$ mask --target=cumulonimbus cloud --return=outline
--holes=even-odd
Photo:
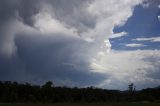
[[[121,67],[125,66],[122,61],[127,64],[130,62],[129,67],[135,64],[135,69],[133,66],[133,69],[137,70],[146,66],[147,65],[151,66],[148,62],[144,62],[141,58],[142,54],[144,54],[144,51],[136,52],[118,52],[118,53],[110,51],[111,47],[109,39],[109,35],[114,35],[114,38],[122,36],[126,34],[125,32],[121,32],[117,34],[114,33],[113,30],[115,26],[121,26],[125,24],[128,18],[132,16],[134,9],[134,7],[142,3],[144,0],[68,0],[70,1],[62,0],[26,0],[15,0],[15,2],[11,1],[0,1],[0,10],[1,14],[0,21],[1,24],[0,29],[0,58],[7,54],[10,60],[3,59],[4,61],[1,60],[0,64],[8,64],[16,70],[14,74],[7,65],[0,66],[1,72],[0,70],[2,76],[7,71],[8,73],[4,79],[8,79],[14,76],[12,80],[17,80],[15,76],[24,75],[28,75],[27,81],[35,81],[40,82],[46,80],[53,80],[59,83],[63,84],[68,83],[72,85],[81,85],[86,86],[90,84],[95,85],[104,84],[100,83],[104,80],[110,82],[114,82],[117,77],[122,78],[122,83],[126,75],[127,76],[130,76],[131,74],[135,74],[133,70],[131,72],[128,67],[121,69],[125,71],[123,73],[114,71],[109,73],[105,72],[106,68],[105,64],[109,64],[107,68],[114,66],[112,64],[119,65],[117,66]],[[83,79],[85,77],[85,81],[81,81],[81,77]],[[152,57],[147,54],[146,57]],[[25,79],[17,79],[20,80],[25,81]],[[135,56],[135,61],[132,57]],[[129,59],[134,60],[129,62]],[[146,51],[150,53],[152,51]],[[14,63],[10,62],[14,60]],[[120,64],[116,63],[119,62]],[[138,66],[141,65],[142,67]]]
[[[63,0],[61,1],[54,0],[54,1],[49,0],[43,1],[41,0],[32,2],[31,0],[26,1],[22,0],[16,0],[15,2],[7,1],[1,1],[1,20],[0,18],[2,24],[1,27],[16,26],[13,24],[16,20],[24,24],[24,26],[29,26],[36,29],[38,31],[46,33],[51,32],[52,32],[54,36],[54,33],[58,32],[62,33],[62,32],[66,33],[63,35],[72,35],[79,36],[85,40],[88,41],[93,41],[96,39],[97,42],[101,42],[110,35],[114,33],[112,31],[115,25],[123,25],[128,18],[132,15],[133,7],[143,2],[142,1],[142,0],[125,1],[121,0],[117,1],[116,0],[111,1],[101,0],[102,1],[94,0],[95,1],[87,0],[80,0],[76,1],[72,0],[66,3],[67,2]],[[6,46],[7,45],[14,45],[14,35],[15,37],[16,33],[24,29],[20,28],[15,28],[7,29],[11,31],[10,32],[10,34],[5,34],[5,33],[1,35],[1,40],[6,40],[10,39],[10,41],[6,44],[4,43],[0,45],[4,45],[0,48],[5,48]],[[10,53],[7,54],[12,54],[12,49],[9,49]],[[123,10],[120,13],[119,10]],[[6,39],[5,36],[9,36]],[[10,42],[13,42],[13,43],[10,44]],[[7,48],[11,48],[13,47],[9,47]],[[5,23],[10,22],[7,24]]]

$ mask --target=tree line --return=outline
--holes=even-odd
[[[143,89],[138,91],[135,90],[134,85],[135,84],[130,84],[127,91],[114,90],[110,90],[93,87],[81,88],[74,87],[74,88],[65,87],[55,86],[54,85],[51,81],[46,82],[45,84],[41,86],[39,85],[32,85],[28,83],[22,84],[16,82],[6,81],[0,81],[0,103],[13,103],[11,102],[17,103],[22,102],[27,103],[31,102],[40,103],[46,103],[65,102],[140,102],[144,101],[151,102],[160,102],[160,87]]]

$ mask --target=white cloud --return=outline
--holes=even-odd
[[[160,8],[160,4],[159,3],[158,8]]]
[[[148,38],[137,38],[132,40],[141,41],[145,41],[156,42],[160,42],[160,37],[152,37]]]
[[[106,53],[102,52],[97,55],[97,57],[91,60],[91,64],[90,66],[92,70],[91,72],[101,73],[106,74],[106,81],[102,82],[99,86],[101,85],[101,87],[109,87],[113,88],[113,85],[116,89],[117,85],[114,85],[115,81],[117,81],[116,84],[119,82],[120,82],[119,88],[121,86],[129,83],[132,82],[139,84],[140,83],[144,83],[148,82],[148,84],[155,81],[156,83],[160,84],[160,79],[157,79],[152,77],[148,77],[148,75],[155,73],[153,72],[158,72],[160,67],[159,68],[160,60],[160,51],[158,50],[144,50],[126,51],[113,51],[113,49],[110,53]],[[154,59],[154,63],[153,61]]]
[[[92,35],[92,37],[94,32],[94,35],[98,35],[99,37],[97,38],[100,38],[104,40],[105,38],[110,36],[110,35],[114,34],[113,31],[112,31],[115,26],[122,26],[126,22],[128,18],[132,16],[133,8],[135,6],[143,2],[141,1],[143,0],[131,0],[133,1],[127,0],[109,0],[110,1],[104,0],[94,0],[96,1],[89,5],[88,9],[89,13],[97,17],[97,21],[95,29],[89,31],[86,35]],[[124,32],[120,33],[123,34],[124,34]]]
[[[43,12],[43,11],[41,12],[34,17],[35,22],[34,27],[38,29],[39,31],[40,29],[40,32],[47,35],[48,34],[53,34],[51,35],[57,34],[61,34],[66,35],[78,37],[77,35],[75,36],[74,32],[75,30],[74,28],[70,29],[72,28],[68,28],[62,23],[58,20],[54,18],[53,18],[51,14],[47,12]]]
[[[127,35],[129,33],[125,32],[119,32],[121,33],[116,33],[110,36],[109,38],[111,39],[115,38],[119,38]]]
[[[108,40],[104,40],[104,45],[101,46],[102,51],[103,50],[106,50],[106,52],[110,52],[111,48],[111,44],[109,40],[107,39]]]
[[[160,21],[160,16],[158,16],[158,20]]]
[[[132,43],[130,44],[125,44],[125,46],[130,47],[143,47],[147,45],[142,44]]]

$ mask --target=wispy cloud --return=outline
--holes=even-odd
[[[158,16],[158,20],[160,21],[160,16]]]
[[[116,33],[112,35],[109,37],[110,39],[119,38],[127,35],[129,33],[125,32],[119,32],[121,33]]]
[[[142,44],[132,43],[130,44],[125,44],[125,46],[130,47],[143,47],[147,45]]]
[[[160,42],[160,37],[152,37],[148,38],[140,38],[132,39],[135,41],[145,41],[156,42]]]

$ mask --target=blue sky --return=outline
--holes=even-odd
[[[127,22],[126,22],[124,26],[114,28],[114,32],[116,33],[124,31],[128,33],[127,36],[125,36],[122,38],[111,39],[112,47],[113,49],[120,50],[127,50],[146,49],[160,49],[160,42],[141,41],[137,41],[133,39],[139,38],[143,38],[158,37],[160,36],[160,20],[159,22],[158,17],[160,14],[160,8],[158,8],[158,5],[151,5],[148,7],[144,7],[141,5],[139,5],[135,7],[133,14],[133,16],[129,18]],[[146,45],[141,47],[137,47],[131,48],[132,47],[127,47],[124,45],[129,43],[134,43],[143,44]]]
[[[152,6],[152,5],[148,7],[144,7],[141,5],[137,6],[136,6],[133,13],[133,16],[129,18],[125,25],[121,27],[116,27],[114,30],[114,32],[118,32],[125,31],[129,33],[133,36],[143,37],[158,36],[160,33],[160,29],[159,31],[160,24],[158,18],[158,17],[160,14],[160,8],[159,10],[158,6]]]
[[[155,87],[160,85],[160,27],[160,4],[159,0],[67,0],[22,0],[17,0],[13,1],[7,0],[2,0],[0,3],[0,80],[4,81],[8,80],[22,82],[28,82],[34,84],[42,84],[49,80],[53,81],[54,85],[67,86],[76,86],[81,87],[94,86],[102,88],[126,90],[128,84],[133,83],[137,86],[137,89],[141,89],[151,87]]]

